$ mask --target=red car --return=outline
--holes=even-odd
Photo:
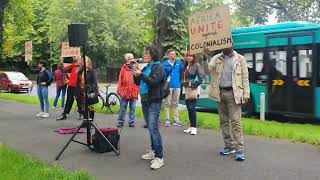
[[[29,86],[31,92],[33,87],[32,83],[23,73],[19,72],[0,72],[0,90],[6,90],[10,93],[11,92],[15,92],[28,91]]]

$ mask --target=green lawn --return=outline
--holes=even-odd
[[[41,161],[35,160],[28,156],[13,151],[4,146],[0,146],[0,168],[1,176],[0,174],[2,180],[25,180],[29,179],[40,180],[87,180],[94,178],[90,176],[84,171],[75,171],[73,172],[65,170],[63,168],[56,166],[52,166],[45,163]]]
[[[260,121],[256,119],[249,119],[245,118],[243,121],[243,128],[244,134],[282,139],[286,139],[295,142],[299,142],[306,143],[314,145],[320,145],[320,126],[318,125],[301,124],[287,123],[282,123],[274,121]],[[198,125],[200,128],[211,129],[220,129],[218,114],[198,112]],[[37,97],[18,95],[20,94],[12,94],[2,93],[0,95],[0,99],[12,100],[29,104],[39,104]],[[188,124],[188,115],[186,110],[182,110],[180,113],[180,117],[182,121],[186,124]],[[141,118],[143,117],[141,108],[137,108],[137,117]],[[105,113],[110,113],[105,110],[101,110],[99,105],[96,112]],[[163,119],[163,111],[161,114],[161,119]]]

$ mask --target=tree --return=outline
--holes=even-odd
[[[179,53],[184,53],[186,45],[185,41],[185,37],[186,37],[188,33],[186,21],[187,17],[185,11],[189,2],[188,0],[160,0],[156,6],[156,37],[155,41],[158,48],[162,57],[167,50],[171,48],[175,49]]]
[[[297,21],[299,20],[303,21],[320,22],[320,0],[267,0],[269,1],[261,0],[234,0],[235,4],[239,7],[239,12],[244,16],[249,16],[254,19],[254,24],[263,24],[267,22],[270,15],[275,12],[277,18],[279,22],[293,21]]]
[[[23,54],[24,54],[24,42],[30,39],[31,35],[35,33],[33,26],[31,25],[35,17],[33,16],[32,7],[33,0],[27,1],[15,0],[11,0],[9,3],[7,8],[5,12],[4,21],[4,32],[3,51],[2,56],[10,58],[14,58]]]
[[[3,38],[3,21],[5,8],[7,7],[9,0],[2,0],[0,3],[0,54],[2,54],[2,50]],[[3,56],[0,56],[0,61],[2,57]]]

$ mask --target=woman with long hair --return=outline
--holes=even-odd
[[[86,120],[88,118],[88,114],[86,113],[85,104],[86,104],[88,108],[89,118],[93,120],[94,118],[94,104],[98,103],[98,99],[97,95],[98,91],[98,85],[97,78],[95,72],[93,68],[92,62],[90,58],[86,56],[85,61],[86,59],[86,68],[87,74],[86,81],[86,85],[85,85],[83,68],[82,67],[78,74],[78,79],[77,94],[77,98],[79,98],[81,105],[79,111]],[[87,95],[88,97],[86,102],[85,100],[85,88],[87,88]],[[83,63],[82,66],[83,67]]]
[[[185,61],[185,67],[183,73],[183,83],[185,90],[185,103],[187,107],[190,122],[190,126],[188,129],[184,130],[184,133],[189,133],[192,135],[196,135],[197,133],[197,116],[196,107],[198,96],[198,88],[204,79],[204,75],[202,69],[200,65],[197,61],[195,54],[190,54],[192,53],[188,52],[187,53]]]

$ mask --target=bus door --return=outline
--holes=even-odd
[[[287,69],[289,65],[288,60],[288,47],[273,47],[269,48],[266,56],[267,58],[263,65],[263,71],[266,72],[268,80],[268,93],[269,111],[277,113],[287,112],[289,109],[288,105],[288,101],[290,101],[288,94],[290,87],[288,69]]]
[[[313,84],[314,86],[313,79],[313,61],[312,45],[308,46],[294,46],[292,49],[292,77],[290,78],[291,84],[290,88],[291,92],[292,103],[289,104],[289,108],[290,112],[305,114],[308,114],[312,115],[314,111],[314,99]]]
[[[300,36],[282,36],[272,37],[268,39],[269,46],[274,41],[286,43],[288,44],[284,46],[279,46],[269,47],[267,51],[266,59],[268,75],[269,107],[270,112],[286,115],[308,116],[313,114],[314,110],[314,104],[313,81],[313,74],[314,68],[312,62],[312,45],[304,45],[294,44],[298,42],[297,38],[303,38],[305,36],[310,36],[310,34],[306,35],[301,34]],[[313,35],[311,35],[311,39],[313,39]]]

